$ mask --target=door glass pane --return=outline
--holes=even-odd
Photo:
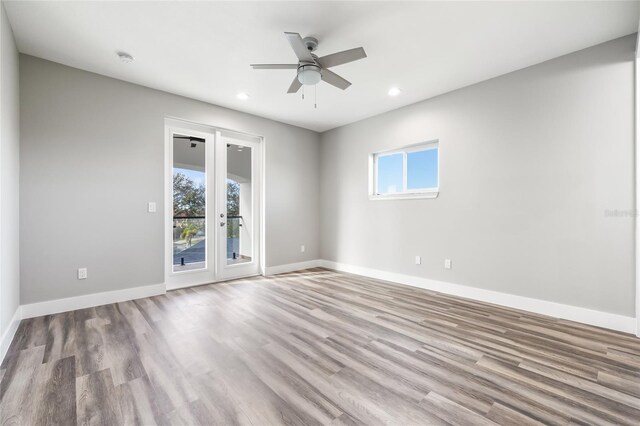
[[[438,148],[425,150],[412,152],[407,153],[407,190],[418,189],[438,188]]]
[[[377,193],[380,194],[402,192],[403,190],[403,153],[397,153],[383,156],[378,156],[377,161]]]
[[[253,186],[252,173],[252,148],[239,144],[227,143],[227,257],[227,265],[251,262],[253,254],[253,212],[252,199]]]
[[[174,134],[173,141],[173,272],[206,268],[207,249],[206,228],[206,175],[205,146],[204,139],[188,135]]]

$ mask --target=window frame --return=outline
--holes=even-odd
[[[440,179],[440,154],[439,139],[417,143],[389,150],[379,151],[369,154],[369,181],[368,194],[370,200],[414,199],[429,198],[435,198],[439,195]],[[409,153],[430,150],[437,149],[437,186],[432,188],[414,189],[409,190],[407,187],[407,157]],[[378,158],[386,156],[393,155],[400,153],[403,155],[403,187],[401,192],[382,194],[378,193]]]

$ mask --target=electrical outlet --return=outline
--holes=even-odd
[[[305,250],[305,245],[301,245],[300,248],[300,252],[303,253],[304,253],[306,249]]]
[[[416,265],[420,265],[421,263],[421,256],[415,256],[415,263]]]
[[[451,269],[452,267],[452,260],[450,259],[445,259],[444,262],[444,268],[447,269]]]
[[[78,278],[80,280],[88,279],[87,278],[87,268],[79,268],[77,272]]]
[[[151,213],[156,213],[157,209],[157,206],[155,202],[149,202],[148,205],[148,212]]]

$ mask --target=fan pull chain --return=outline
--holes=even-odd
[[[302,100],[304,100],[304,84],[302,87]]]
[[[314,85],[314,108],[317,109],[317,85]]]

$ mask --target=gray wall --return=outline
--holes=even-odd
[[[629,36],[328,132],[319,137],[313,132],[22,55],[20,60],[21,110],[21,303],[27,303],[163,282],[163,118],[169,116],[266,136],[266,222],[267,267],[321,258],[348,264],[430,278],[632,316],[634,308],[633,207],[633,68],[634,36]],[[440,139],[441,195],[435,200],[368,201],[367,195],[367,156],[371,152],[434,139]],[[79,266],[89,267],[89,280],[79,282],[74,276]],[[3,53],[3,151],[5,136],[5,57]],[[146,201],[158,201],[159,213],[146,213]],[[443,258],[453,258],[453,270],[443,270]],[[8,237],[11,249],[17,247],[17,236]],[[422,255],[423,265],[414,265],[414,255]],[[306,254],[299,253],[299,245],[306,244]]]
[[[321,256],[325,259],[358,266],[418,276],[625,315],[634,316],[634,286],[633,167],[633,63],[635,39],[635,35],[622,38],[322,134],[321,181],[322,230]],[[382,201],[367,200],[368,153],[434,139],[440,139],[441,193],[437,199]],[[453,259],[453,270],[443,269],[444,258]],[[414,265],[414,255],[422,255],[423,265]],[[608,210],[621,210],[620,216],[608,217]]]
[[[18,54],[10,25],[7,19],[3,4],[0,2],[0,91],[1,95],[0,108],[0,337],[5,333],[15,312],[19,305],[20,288],[19,249],[20,244],[19,231],[19,100],[18,88],[19,84],[19,69]]]
[[[266,212],[266,266],[273,266],[319,258],[319,136],[314,132],[71,68],[33,57],[20,55],[21,120],[21,275],[21,304],[164,282],[163,192],[164,188],[164,117],[169,116],[264,136],[266,140],[265,208]],[[76,279],[76,269],[82,266],[88,267],[89,279],[81,281]],[[158,214],[146,214],[147,201],[158,201]],[[300,244],[306,244],[306,253],[300,253]]]

